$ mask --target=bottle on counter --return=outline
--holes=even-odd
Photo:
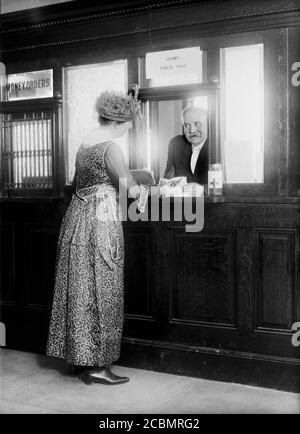
[[[208,177],[208,195],[211,196],[222,196],[223,178],[222,164],[220,163],[216,163],[214,164],[209,164]]]

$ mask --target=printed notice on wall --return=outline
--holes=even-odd
[[[146,79],[156,82],[159,85],[168,84],[168,80],[172,84],[178,84],[197,83],[202,82],[202,52],[199,47],[190,47],[188,48],[156,52],[148,53],[146,55]]]
[[[12,74],[7,76],[6,92],[7,100],[11,101],[16,100],[32,99],[41,98],[53,97],[53,69],[47,70],[35,71],[17,74]]]

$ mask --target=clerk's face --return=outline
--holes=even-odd
[[[207,138],[207,133],[208,129],[207,122],[207,112],[204,110],[196,108],[191,108],[184,113],[183,120],[183,126],[184,134],[187,140],[192,144],[197,145],[201,143],[204,143]]]

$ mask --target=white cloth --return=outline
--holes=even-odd
[[[201,143],[197,145],[192,145],[192,154],[190,164],[191,170],[194,175],[194,173],[198,157],[203,145],[203,143]]]

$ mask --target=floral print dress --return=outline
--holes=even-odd
[[[104,159],[105,153],[111,142],[105,141],[88,147],[80,146],[76,158],[76,192],[73,196],[61,225],[57,251],[54,297],[46,352],[48,356],[63,358],[69,363],[82,366],[100,366],[109,365],[119,358],[124,315],[123,310],[123,282],[124,250],[122,224],[119,214],[118,193],[107,172]]]

